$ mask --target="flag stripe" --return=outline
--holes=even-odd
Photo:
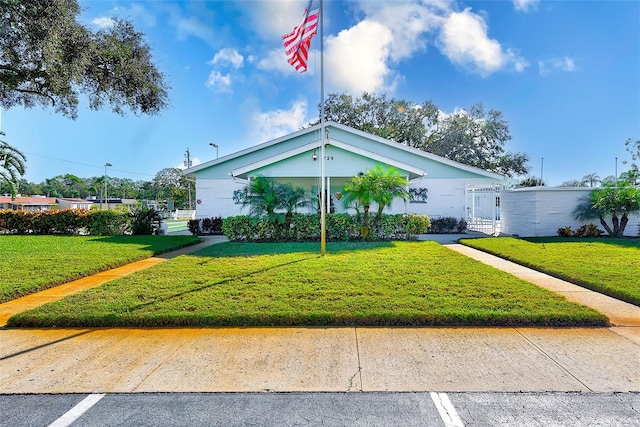
[[[288,63],[292,65],[297,71],[303,72],[307,71],[307,63],[309,50],[312,37],[316,34],[319,20],[319,4],[318,0],[310,0],[306,8],[301,21],[299,25],[295,27],[291,33],[282,36],[283,42]]]

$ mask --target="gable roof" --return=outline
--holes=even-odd
[[[377,152],[395,150],[478,176],[503,181],[508,179],[506,176],[457,162],[365,132],[356,129],[345,125],[330,121],[325,124],[328,135],[328,144],[410,172],[412,178],[427,175],[428,171],[417,165],[412,165],[413,162],[401,161]],[[319,147],[319,141],[320,123],[310,127],[239,151],[183,170],[183,174],[193,174],[226,162],[237,164],[229,172],[232,176],[242,177],[251,171],[283,160],[293,156]],[[332,137],[332,133],[342,136],[346,135],[373,142],[379,146],[376,152],[358,145],[343,140],[346,138]],[[300,144],[273,152],[278,145],[283,145],[295,139],[300,139]],[[236,160],[246,156],[253,159],[239,165]],[[254,154],[261,151],[272,152],[262,158]],[[319,134],[314,137],[314,133]]]

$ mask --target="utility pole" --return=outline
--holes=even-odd
[[[107,162],[104,166],[105,166],[104,183],[104,193],[106,206],[107,210],[109,209],[108,196],[107,197],[108,191],[108,184],[107,167],[111,167],[113,165]]]
[[[185,156],[184,166],[187,168],[191,167],[192,163],[190,159],[190,155],[189,148],[187,148]],[[189,203],[189,207],[190,211],[192,209],[191,190],[191,185],[189,180],[187,176],[188,194]]]

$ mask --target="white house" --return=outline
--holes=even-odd
[[[326,125],[325,166],[326,185],[336,212],[349,212],[338,199],[345,182],[360,173],[379,165],[396,168],[407,180],[407,187],[412,197],[410,201],[396,199],[387,210],[388,213],[424,213],[433,218],[443,217],[470,218],[480,216],[496,219],[498,213],[495,192],[476,191],[480,189],[501,189],[514,183],[507,177],[456,162],[330,121]],[[182,173],[196,177],[196,209],[198,218],[221,216],[225,217],[242,214],[241,206],[233,201],[234,192],[243,188],[251,178],[259,175],[300,186],[315,194],[320,194],[320,124],[187,169]],[[480,215],[477,208],[485,202],[489,193],[489,207]]]

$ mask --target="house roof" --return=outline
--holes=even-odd
[[[0,196],[0,203],[3,204],[29,205],[43,206],[44,205],[53,205],[57,204],[56,198],[42,197],[17,197],[13,199],[9,196]]]
[[[410,173],[410,179],[426,175],[430,172],[414,161],[393,159],[394,157],[423,159],[421,162],[428,161],[481,177],[503,181],[508,179],[503,175],[460,163],[408,146],[334,122],[327,122],[325,126],[327,131],[329,144],[355,154],[405,170]],[[234,164],[228,172],[233,177],[245,177],[247,173],[319,147],[319,139],[320,123],[310,127],[236,152],[183,170],[183,174],[193,174],[225,163]],[[354,137],[359,140],[366,140],[375,143],[370,148],[346,140]],[[296,139],[301,140],[298,145],[290,146],[280,151],[273,149],[280,145],[285,146],[289,142]],[[262,157],[258,155],[261,151],[269,154]],[[244,156],[248,159],[246,163],[241,161]],[[395,153],[405,153],[405,155],[392,155]]]

